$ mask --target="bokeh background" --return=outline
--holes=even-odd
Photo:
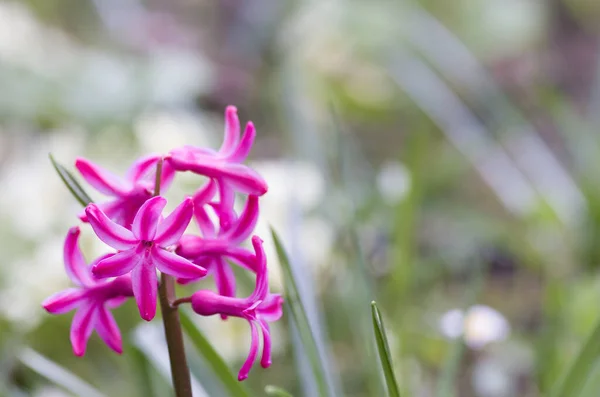
[[[79,208],[51,167],[48,152],[71,169],[76,156],[85,156],[121,174],[138,155],[165,151],[185,143],[218,147],[222,136],[224,106],[237,105],[242,121],[253,120],[259,133],[250,162],[268,180],[270,191],[262,200],[260,234],[268,242],[272,290],[281,291],[281,275],[266,225],[272,224],[284,239],[328,370],[329,387],[341,396],[383,396],[372,336],[369,302],[376,298],[386,321],[396,372],[405,396],[541,397],[555,384],[600,316],[600,208],[600,2],[593,0],[395,0],[162,0],[29,0],[0,2],[0,395],[57,397],[71,395],[37,373],[54,362],[110,397],[147,396],[140,368],[150,374],[155,397],[169,394],[159,322],[143,326],[131,302],[115,312],[127,345],[123,356],[116,356],[93,335],[85,359],[72,356],[68,338],[71,315],[51,317],[39,305],[46,296],[69,285],[62,266],[62,244],[67,228],[75,223]],[[285,316],[275,328],[274,364],[268,371],[256,366],[245,383],[260,396],[268,383],[284,387],[295,395],[317,396],[296,337]],[[236,372],[247,354],[250,334],[243,320],[197,319],[215,347]],[[222,395],[200,357],[192,357],[198,395]],[[174,186],[174,196],[192,192],[198,180],[183,178]],[[599,395],[600,366],[585,388],[588,397]],[[83,248],[88,259],[102,250],[87,233]]]

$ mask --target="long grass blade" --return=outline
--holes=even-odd
[[[221,357],[212,346],[203,334],[193,322],[188,313],[184,310],[180,310],[180,320],[183,328],[191,341],[201,356],[203,356],[207,364],[229,392],[231,396],[242,397],[249,397],[250,395],[247,389],[236,379],[231,370]]]
[[[277,397],[293,397],[292,394],[291,394],[282,388],[276,386],[270,385],[265,386],[265,391],[268,396]]]
[[[107,397],[71,372],[33,350],[29,348],[25,348],[21,352],[18,357],[22,364],[54,383],[56,385],[78,396],[95,397]]]
[[[587,382],[600,356],[600,320],[597,325],[581,349],[578,355],[560,383],[559,383],[551,390],[550,397],[575,397],[579,396]]]
[[[384,374],[387,386],[388,396],[393,397],[400,397],[400,394],[398,386],[394,373],[392,361],[382,317],[375,301],[371,301],[372,316],[374,331],[380,359]]]
[[[82,206],[86,206],[93,201],[89,196],[70,172],[63,166],[57,162],[54,158],[52,154],[49,154],[50,161],[61,179],[66,186],[72,194]]]
[[[285,300],[284,307],[287,313],[289,313],[293,321],[297,326],[303,346],[307,354],[315,380],[318,386],[320,395],[325,396],[329,395],[327,384],[325,377],[325,368],[320,356],[316,342],[302,302],[300,298],[288,257],[278,235],[271,226],[271,233],[282,269],[285,292]]]

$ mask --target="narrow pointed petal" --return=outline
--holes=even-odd
[[[234,275],[233,271],[227,262],[221,258],[217,258],[214,263],[215,268],[214,269],[215,284],[219,295],[224,296],[231,297],[235,297],[236,285],[235,275]],[[223,320],[227,319],[227,315],[223,314],[220,315]]]
[[[100,261],[93,266],[92,271],[93,275],[98,278],[117,277],[125,274],[131,271],[143,258],[143,254],[137,247],[124,251],[122,251]]]
[[[153,175],[156,171],[156,165],[160,159],[160,155],[155,154],[151,154],[142,157],[136,160],[128,170],[126,173],[126,179],[132,184],[133,184],[142,179],[147,178],[154,180],[154,175]]]
[[[221,230],[228,230],[236,220],[237,216],[234,210],[235,197],[235,193],[231,186],[228,186],[224,178],[219,178],[218,182],[219,190],[219,201],[218,205],[214,206],[218,216]]]
[[[223,254],[233,261],[235,264],[240,266],[255,273],[257,272],[256,256],[250,251],[244,248],[238,247],[228,247]]]
[[[249,321],[251,329],[251,344],[249,354],[246,360],[240,370],[238,374],[238,380],[241,381],[245,380],[248,376],[248,374],[256,359],[257,354],[258,350],[259,340],[259,333],[257,327],[253,321]]]
[[[204,238],[214,238],[216,234],[216,230],[215,226],[213,222],[210,218],[208,214],[206,209],[202,206],[194,204],[194,218]]]
[[[218,257],[215,261],[214,275],[216,287],[219,294],[223,296],[231,297],[235,297],[236,283],[235,276],[231,267],[224,259]]]
[[[232,106],[227,106],[225,113],[225,127],[224,140],[222,145],[219,150],[219,154],[226,156],[234,150],[238,143],[240,136],[240,124],[238,116],[236,107]]]
[[[132,224],[132,230],[133,234],[137,239],[145,241],[151,241],[155,238],[158,225],[162,212],[167,202],[165,198],[160,196],[156,196],[151,198],[144,203],[138,211]]]
[[[267,272],[266,257],[263,246],[263,241],[257,236],[252,236],[252,244],[255,251],[256,259],[256,284],[254,292],[247,299],[251,302],[259,300],[263,300],[266,296],[268,292],[268,277]]]
[[[187,259],[193,259],[203,254],[203,239],[199,237],[194,235],[187,234],[183,235],[179,241],[176,251],[177,254]]]
[[[229,161],[238,163],[242,162],[246,159],[249,154],[253,144],[256,135],[256,131],[254,126],[252,122],[248,122],[245,130],[244,135],[241,141],[235,150],[231,154],[228,158]]]
[[[207,272],[206,268],[201,267],[178,255],[155,246],[152,251],[152,259],[158,269],[162,272],[178,278],[187,279],[203,277]]]
[[[163,163],[161,175],[161,190],[162,192],[166,191],[171,184],[175,176],[175,170],[168,162],[164,161]]]
[[[93,285],[93,280],[89,269],[84,259],[78,244],[80,233],[80,229],[77,227],[73,227],[69,230],[65,240],[63,253],[65,269],[70,279],[76,284],[80,286],[89,286]]]
[[[132,232],[112,221],[94,204],[90,204],[86,209],[86,214],[89,222],[97,236],[104,242],[110,246],[118,250],[126,250],[133,247],[138,244],[138,239],[135,238]]]
[[[262,177],[255,171],[247,166],[242,164],[226,163],[220,167],[219,171],[236,190],[242,193],[261,196],[267,192],[268,188],[266,183]]]
[[[130,187],[124,180],[109,171],[104,169],[88,160],[81,158],[76,158],[75,166],[86,181],[100,192],[107,195],[114,196],[118,196],[126,194]]]
[[[229,163],[206,156],[191,158],[172,154],[169,160],[175,169],[181,171],[189,171],[211,178],[226,178],[227,183],[231,185],[237,190],[243,193],[256,195],[260,196],[267,192],[268,188],[266,183],[262,177],[255,171],[245,165],[234,163]]]
[[[258,196],[250,195],[244,208],[234,227],[227,233],[227,236],[230,240],[232,244],[238,244],[247,239],[254,229],[258,220],[259,214]]]
[[[113,316],[106,307],[100,306],[97,313],[96,324],[95,328],[100,337],[111,349],[120,354],[122,353],[122,340],[120,331],[116,322]]]
[[[217,191],[217,184],[211,178],[211,180],[195,192],[193,196],[194,206],[201,206],[208,203],[213,198]]]
[[[207,275],[214,264],[215,258],[208,256],[199,258],[191,262],[202,268],[207,269]],[[176,282],[182,285],[186,285],[200,280],[203,276],[202,277],[188,278],[177,278]]]
[[[83,356],[86,350],[87,342],[94,328],[96,313],[96,304],[86,304],[77,311],[72,322],[70,334],[70,338],[74,354],[77,356]]]
[[[193,215],[193,201],[189,196],[177,207],[173,211],[173,212],[158,225],[158,230],[154,239],[155,243],[164,247],[170,246],[178,242],[187,228]]]
[[[137,303],[140,315],[145,321],[150,321],[155,317],[156,311],[157,289],[157,277],[155,268],[151,262],[147,261],[146,263],[141,263],[132,270],[131,276],[133,292]]]
[[[72,310],[79,306],[81,302],[81,298],[85,295],[85,291],[80,289],[72,288],[58,292],[45,299],[42,304],[45,310],[52,314],[62,314]]]
[[[274,322],[280,319],[283,313],[283,308],[282,310],[284,299],[280,294],[269,294],[265,300],[259,305],[258,309],[260,318],[268,322]]]
[[[263,368],[267,368],[272,364],[271,357],[271,341],[269,325],[264,321],[258,321],[261,328],[263,336],[263,351],[261,357],[261,365]]]

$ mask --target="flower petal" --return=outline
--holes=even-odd
[[[85,291],[81,289],[71,288],[56,293],[45,299],[42,304],[45,310],[52,314],[62,314],[74,309],[80,305],[81,299],[84,295]]]
[[[239,247],[228,247],[223,254],[233,261],[237,265],[256,273],[257,269],[256,258],[254,254],[250,251],[246,249]]]
[[[261,357],[261,365],[263,368],[267,368],[272,364],[271,357],[271,341],[269,325],[264,321],[259,321],[260,326],[263,334],[263,351]]]
[[[135,238],[132,232],[110,220],[98,206],[94,204],[89,204],[86,208],[86,214],[89,222],[97,236],[104,242],[115,249],[124,250],[134,247],[138,243],[138,239]]]
[[[215,226],[213,222],[210,218],[205,208],[201,206],[194,204],[194,218],[204,238],[214,238],[216,234],[216,230]]]
[[[236,220],[237,216],[234,210],[235,196],[234,190],[225,182],[224,178],[219,178],[218,187],[219,185],[219,202],[217,206],[213,206],[217,213],[219,220],[221,230],[228,230]]]
[[[122,340],[120,331],[116,322],[113,316],[106,307],[100,306],[97,312],[96,325],[95,327],[97,332],[100,337],[111,349],[120,354],[122,353]]]
[[[157,268],[162,272],[175,277],[184,279],[197,278],[204,276],[208,271],[204,268],[199,266],[180,256],[159,247],[154,246],[152,250],[152,258]]]
[[[148,259],[133,269],[131,275],[133,292],[137,303],[140,315],[145,321],[150,321],[155,317],[156,311],[157,289],[157,279],[156,270],[149,258]]]
[[[161,156],[157,154],[151,154],[149,155],[143,156],[136,160],[127,171],[125,177],[132,185],[142,179],[146,178],[150,178],[154,180],[155,168]]]
[[[268,280],[266,258],[263,246],[263,241],[257,236],[252,236],[252,244],[255,251],[256,259],[256,284],[254,292],[246,299],[250,302],[253,302],[259,300],[263,300],[266,296],[268,292]]]
[[[241,141],[235,150],[226,158],[230,161],[239,163],[244,161],[247,157],[251,149],[256,135],[256,131],[254,126],[252,122],[248,122],[245,130],[244,135]]]
[[[76,158],[75,166],[86,181],[100,192],[107,195],[114,196],[118,196],[125,195],[131,187],[121,178],[107,170],[106,170],[90,161],[83,158]]]
[[[79,227],[72,227],[68,232],[64,245],[63,254],[66,273],[74,283],[80,286],[90,286],[94,284],[90,271],[84,259],[78,243],[80,232]]]
[[[155,237],[159,221],[163,210],[166,205],[167,201],[163,196],[157,196],[149,199],[141,206],[136,215],[132,224],[132,230],[133,234],[137,239],[145,241],[153,241]]]
[[[140,251],[140,247],[136,247],[128,250],[122,251],[104,259],[95,264],[92,268],[92,272],[95,277],[100,278],[115,277],[120,276],[129,272],[142,260],[144,254]]]
[[[231,267],[223,258],[219,258],[214,261],[214,272],[215,284],[217,288],[217,292],[222,296],[235,297],[236,283],[235,276]],[[227,315],[222,314],[220,315],[223,320],[227,319]]]
[[[189,224],[193,215],[193,201],[189,196],[177,207],[173,211],[173,212],[158,225],[158,229],[154,239],[155,243],[161,246],[169,246],[175,244],[179,241]]]
[[[235,297],[236,283],[235,276],[231,267],[223,258],[219,258],[215,260],[214,269],[215,285],[216,283],[217,290],[220,295],[230,297]]]
[[[258,196],[250,195],[242,212],[236,223],[232,229],[228,231],[227,236],[234,245],[246,240],[255,228],[259,215]]]
[[[191,262],[201,267],[207,269],[207,275],[210,271],[211,266],[212,267],[215,260],[212,256],[206,256],[205,257],[197,258]],[[188,278],[177,278],[176,282],[182,285],[186,285],[200,280],[203,276],[202,277]]]
[[[257,310],[260,318],[268,322],[273,322],[278,320],[282,317],[283,311],[282,307],[284,301],[283,297],[279,294],[269,294],[265,299],[259,306]]]
[[[236,107],[232,106],[227,106],[225,113],[225,125],[224,140],[222,145],[219,150],[219,154],[226,156],[230,154],[234,150],[238,143],[240,136],[240,124],[238,116]]]
[[[74,354],[77,356],[83,356],[85,353],[87,342],[94,328],[94,324],[96,315],[97,304],[85,304],[76,313],[72,322],[70,334],[70,338]]]
[[[255,171],[245,165],[234,163],[230,163],[207,156],[200,156],[180,155],[175,152],[171,152],[170,162],[176,170],[183,171],[189,171],[211,178],[225,178],[228,183],[242,193],[258,195],[260,196],[267,192],[268,188],[266,183],[262,177]]]
[[[238,374],[238,380],[241,381],[247,378],[250,370],[253,365],[257,355],[259,342],[259,336],[257,327],[254,321],[249,321],[251,329],[251,344],[249,354],[246,360],[240,370]]]

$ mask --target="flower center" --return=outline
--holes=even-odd
[[[147,248],[151,248],[154,244],[154,242],[152,241],[142,241],[143,246]]]

